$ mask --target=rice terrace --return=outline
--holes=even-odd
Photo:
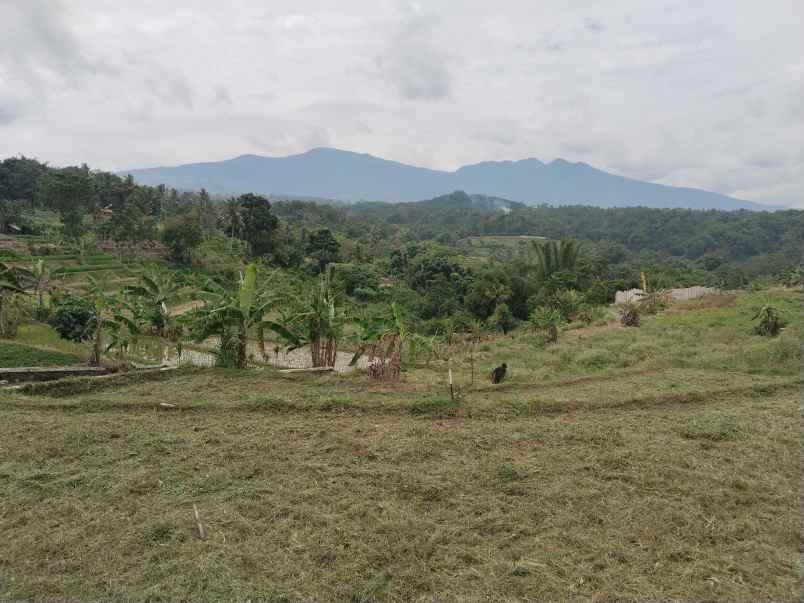
[[[804,118],[801,109],[804,4],[774,0],[765,3],[523,2],[236,2],[123,3],[3,0],[0,4],[0,602],[565,602],[782,603],[802,601],[802,407],[804,400]]]

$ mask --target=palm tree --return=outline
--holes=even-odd
[[[292,331],[279,323],[263,318],[275,305],[275,300],[269,294],[267,289],[258,287],[257,267],[254,263],[247,265],[236,290],[229,289],[211,281],[207,282],[204,290],[199,294],[206,304],[198,311],[195,323],[195,339],[200,342],[212,336],[219,336],[219,362],[224,365],[231,363],[235,368],[245,368],[247,364],[247,348],[249,331],[255,329],[262,331],[268,328],[292,343],[297,343],[297,338]],[[228,352],[234,346],[233,357],[229,358]]]
[[[580,252],[580,244],[574,239],[564,239],[559,242],[551,241],[541,243],[532,241],[532,249],[535,254],[535,267],[537,279],[543,282],[556,272],[574,272],[577,266]]]

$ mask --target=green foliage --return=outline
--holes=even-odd
[[[785,325],[785,321],[781,316],[778,310],[772,305],[765,304],[757,310],[752,320],[758,321],[754,328],[754,333],[757,335],[772,337],[776,337]]]
[[[338,261],[340,256],[340,244],[329,229],[320,229],[311,234],[307,242],[306,249],[307,255],[314,259],[318,268],[319,272],[323,272],[328,265]]]
[[[624,305],[620,311],[620,321],[623,326],[630,327],[639,327],[641,323],[641,312],[639,306],[633,303],[629,303]]]
[[[175,263],[187,264],[192,261],[194,253],[203,241],[203,231],[196,215],[183,215],[166,219],[161,232],[161,239],[170,251],[171,258]]]
[[[535,262],[535,274],[538,281],[546,282],[555,274],[560,272],[573,273],[578,263],[580,252],[580,245],[576,240],[564,239],[559,242],[551,241],[544,243],[533,242],[532,246]]]
[[[380,280],[378,272],[374,266],[365,264],[345,263],[333,264],[335,283],[348,295],[356,297],[373,297],[379,295],[379,290]],[[356,292],[360,290],[360,295]]]
[[[275,321],[265,319],[265,315],[274,308],[277,299],[268,288],[268,279],[260,282],[257,264],[248,264],[240,277],[236,287],[225,286],[212,280],[206,280],[203,290],[199,294],[206,304],[192,315],[191,324],[195,339],[201,342],[212,336],[218,337],[219,341],[218,353],[220,362],[239,368],[245,368],[247,364],[247,346],[250,329],[270,329],[293,344],[299,345],[298,337],[286,326]],[[230,362],[232,345],[236,345],[236,353],[234,363]]]
[[[96,326],[94,305],[84,297],[70,294],[65,294],[54,297],[53,302],[54,311],[51,321],[51,325],[63,339],[76,342],[82,342],[94,336]]]
[[[309,345],[313,367],[334,366],[337,355],[338,344],[343,335],[343,330],[346,319],[339,295],[333,281],[332,271],[330,267],[322,273],[317,280],[306,292],[299,301],[299,305],[292,320],[295,345]]]
[[[564,324],[564,318],[560,310],[554,307],[548,306],[541,306],[534,309],[530,317],[530,321],[534,328],[542,334],[547,343],[555,343],[558,339],[558,334],[559,330]]]
[[[49,171],[41,178],[37,191],[37,201],[51,209],[57,210],[61,215],[65,237],[72,239],[78,239],[84,232],[84,216],[94,209],[95,191],[95,184],[88,168],[84,166],[80,168],[72,167]]]
[[[169,306],[175,302],[181,289],[173,274],[167,271],[153,270],[151,272],[140,276],[140,284],[124,287],[125,293],[134,298],[138,305],[133,306],[133,313],[137,318],[145,320],[150,323],[155,333],[161,334],[168,323],[170,317]]]
[[[488,326],[505,334],[506,334],[516,326],[516,320],[507,304],[503,303],[499,303],[494,310],[494,311],[487,321]]]
[[[26,285],[31,277],[30,271],[17,267],[12,267],[0,262],[0,337],[11,338],[16,336],[18,327],[27,314],[28,306],[24,298]]]
[[[255,258],[267,255],[273,251],[275,246],[274,233],[278,226],[278,219],[271,211],[271,204],[265,197],[252,194],[246,194],[238,197],[240,227],[239,231],[240,237],[248,244],[251,257]]]
[[[550,300],[550,305],[559,312],[563,320],[569,322],[575,319],[584,301],[583,295],[572,288],[567,290],[560,290],[553,295]]]
[[[58,366],[77,364],[79,362],[79,358],[71,354],[40,349],[24,345],[0,342],[0,367],[8,368]]]
[[[637,302],[640,312],[646,315],[654,315],[668,307],[668,302],[664,290],[655,290],[643,293],[639,298]]]

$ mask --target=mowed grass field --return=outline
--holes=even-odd
[[[455,354],[451,362],[464,397],[455,403],[445,393],[445,360],[409,369],[400,384],[374,383],[362,375],[282,374],[270,369],[239,371],[189,369],[159,374],[151,379],[122,376],[95,382],[79,380],[0,395],[0,599],[275,600],[795,601],[800,600],[801,292],[773,292],[770,297],[791,321],[784,333],[773,341],[750,335],[752,309],[764,296],[746,296],[677,307],[633,330],[607,325],[563,333],[558,345],[542,348],[526,330],[480,343],[473,387],[466,359]],[[496,388],[487,383],[487,370],[505,359],[511,368],[510,379]],[[192,507],[197,506],[207,535],[199,538]],[[177,406],[161,411],[163,401]]]

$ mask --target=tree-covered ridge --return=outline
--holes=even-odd
[[[780,253],[794,257],[801,254],[804,240],[804,212],[797,210],[768,212],[671,209],[635,208],[601,208],[586,206],[549,206],[527,207],[523,205],[457,191],[452,194],[416,203],[361,203],[343,209],[348,216],[369,217],[408,227],[418,239],[458,239],[470,236],[497,235],[535,235],[555,239],[571,237],[592,241],[609,241],[621,244],[631,251],[650,250],[676,256],[695,258],[711,255],[727,259],[745,259],[762,253]]]
[[[804,211],[777,212],[664,210],[644,208],[603,209],[579,206],[527,206],[499,198],[459,192],[415,203],[362,203],[346,207],[301,200],[275,200],[251,193],[229,198],[213,198],[205,190],[191,191],[137,185],[132,179],[81,167],[51,168],[32,159],[14,158],[0,162],[0,229],[13,244],[20,238],[47,242],[44,249],[29,248],[31,254],[116,252],[122,261],[158,244],[160,257],[177,270],[192,267],[192,271],[230,287],[247,262],[282,271],[284,282],[311,282],[332,269],[332,285],[351,300],[353,314],[397,304],[421,334],[470,328],[474,321],[504,331],[536,314],[547,332],[553,332],[551,320],[593,314],[595,307],[612,302],[616,290],[641,286],[640,273],[649,274],[651,287],[715,286],[730,289],[744,287],[755,281],[786,282],[800,274],[804,236]]]

